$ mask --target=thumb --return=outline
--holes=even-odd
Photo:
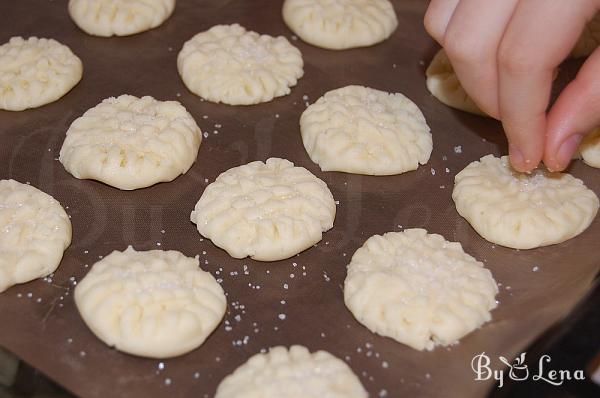
[[[596,127],[600,126],[600,47],[591,55],[583,65],[575,78],[562,92],[553,106],[548,115],[547,134],[543,160],[549,170],[560,171],[567,167],[585,135],[589,133]]]

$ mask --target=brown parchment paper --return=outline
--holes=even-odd
[[[400,26],[388,41],[372,47],[338,52],[320,49],[296,40],[291,40],[303,53],[306,74],[288,96],[258,106],[236,107],[206,103],[186,90],[177,73],[176,56],[185,40],[217,23],[239,23],[256,32],[293,37],[280,18],[281,0],[179,0],[173,16],[161,27],[132,37],[98,38],[86,35],[69,20],[66,1],[21,0],[0,2],[0,43],[14,35],[52,37],[69,46],[84,61],[84,78],[69,94],[53,104],[19,113],[0,111],[0,177],[28,182],[59,199],[72,218],[73,241],[51,283],[40,280],[11,288],[0,295],[0,344],[77,395],[88,397],[127,396],[212,397],[220,380],[262,348],[278,345],[304,344],[312,350],[324,349],[347,361],[372,396],[423,396],[480,397],[493,387],[493,380],[475,381],[471,366],[473,355],[486,351],[495,369],[502,368],[497,356],[513,357],[555,322],[564,317],[589,289],[599,269],[598,218],[585,233],[563,244],[529,251],[518,251],[495,246],[482,239],[457,213],[451,199],[454,175],[469,163],[488,153],[505,154],[505,141],[498,122],[452,110],[430,96],[425,87],[424,69],[436,50],[421,24],[427,1],[393,0]],[[422,353],[372,333],[356,322],[343,304],[342,286],[350,256],[370,235],[417,226],[461,242],[468,253],[485,262],[501,285],[493,320],[452,347]],[[184,356],[164,361],[164,370],[158,371],[158,361],[122,354],[101,344],[82,322],[72,301],[73,281],[80,280],[99,257],[131,244],[137,249],[177,249],[190,256],[200,255],[201,266],[221,280],[228,297],[228,310],[224,321],[201,347]],[[273,156],[284,157],[310,170],[327,183],[339,203],[334,227],[317,246],[289,260],[269,263],[233,259],[198,234],[188,215],[209,181],[230,167]],[[93,181],[76,180],[56,161],[68,125],[78,116],[107,97],[126,93],[181,101],[209,135],[200,148],[198,160],[188,173],[171,182],[128,193]],[[301,142],[298,121],[303,110],[326,91],[350,84],[359,84],[407,95],[420,106],[432,130],[435,146],[429,163],[416,171],[397,176],[373,177],[321,171],[307,156]],[[600,172],[576,161],[570,171],[600,195]],[[558,80],[572,78],[575,69],[564,67]]]

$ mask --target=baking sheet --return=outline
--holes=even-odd
[[[61,100],[40,108],[16,113],[0,111],[0,177],[28,182],[59,199],[72,218],[73,241],[51,283],[40,280],[11,288],[0,295],[0,344],[77,395],[88,397],[212,396],[220,380],[260,349],[280,344],[304,344],[312,350],[325,349],[348,362],[372,396],[484,396],[495,381],[475,381],[471,366],[472,356],[485,351],[499,370],[498,356],[514,357],[547,328],[565,316],[586,293],[599,269],[598,218],[584,234],[563,244],[529,251],[510,250],[487,243],[456,213],[451,196],[454,175],[472,161],[488,153],[505,154],[506,146],[498,122],[449,109],[430,96],[425,88],[424,71],[436,48],[421,25],[427,1],[393,0],[400,26],[388,41],[374,47],[340,52],[322,50],[293,39],[280,17],[281,0],[179,0],[174,15],[160,28],[128,38],[94,38],[83,33],[71,22],[66,11],[67,1],[0,1],[0,43],[14,35],[52,37],[68,45],[84,61],[84,79]],[[452,347],[422,353],[372,333],[356,322],[343,304],[342,286],[349,257],[370,235],[417,226],[461,242],[466,252],[485,262],[501,285],[493,320]],[[165,360],[162,372],[156,360],[138,358],[109,349],[93,336],[77,314],[72,298],[73,280],[80,280],[99,257],[131,244],[137,249],[177,249],[190,256],[200,255],[202,267],[220,279],[228,297],[228,310],[224,321],[201,348],[178,358]],[[322,243],[292,259],[270,263],[234,259],[199,236],[188,215],[205,187],[223,170],[254,160],[263,160],[272,156],[285,157],[326,181],[338,203],[335,227],[324,235]],[[126,93],[181,101],[208,135],[190,172],[174,181],[129,193],[92,181],[81,181],[70,176],[56,160],[68,125],[79,115],[105,98]],[[430,162],[416,171],[397,176],[373,177],[320,171],[303,150],[298,123],[301,112],[326,91],[352,83],[405,94],[419,105],[433,131],[434,147]],[[306,73],[290,95],[258,106],[234,107],[204,102],[187,91],[176,72],[176,56],[184,41],[215,24],[236,22],[261,33],[287,36],[303,53]],[[576,161],[570,171],[600,195],[600,172]],[[573,67],[565,67],[559,80],[573,75]]]

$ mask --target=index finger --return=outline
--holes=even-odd
[[[546,113],[549,102],[554,70],[568,55],[583,29],[587,20],[597,11],[594,2],[583,0],[563,1],[529,0],[519,3],[510,21],[501,42],[498,53],[498,99],[500,116],[509,142],[509,150],[511,162],[514,168],[520,171],[530,171],[536,167],[542,159],[547,125]]]
[[[450,20],[460,0],[431,0],[426,12],[424,19],[424,24],[427,31],[440,45],[443,45],[443,39]]]

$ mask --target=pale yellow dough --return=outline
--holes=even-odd
[[[431,350],[437,345],[447,346],[456,342],[491,319],[490,311],[496,307],[495,297],[499,290],[490,272],[483,264],[464,252],[460,243],[447,241],[440,235],[427,233],[425,229],[410,229],[400,232],[391,232],[370,237],[354,254],[349,265],[344,285],[344,302],[356,319],[374,333],[392,338],[417,350]]]
[[[180,252],[159,250],[137,251],[130,246],[124,251],[115,251],[97,262],[75,288],[74,297],[77,308],[84,321],[94,334],[107,345],[127,353],[150,358],[164,358],[177,356],[188,352],[200,346],[221,321],[226,309],[226,298],[222,289],[213,276],[199,267],[199,259],[187,257]]]
[[[75,120],[68,129],[65,140],[61,149],[59,159],[69,173],[80,179],[94,179],[123,190],[130,190],[147,187],[160,182],[168,182],[187,172],[196,159],[202,139],[202,134],[194,119],[178,101],[159,101],[149,96],[140,98],[129,95],[122,95],[116,98],[107,98]]]
[[[353,85],[333,90],[326,93],[304,111],[300,119],[301,134],[304,146],[311,159],[324,171],[335,171],[371,175],[393,175],[415,170],[420,165],[427,163],[433,148],[432,135],[424,117],[418,106],[401,93],[391,93],[366,87]]]
[[[592,167],[600,168],[600,127],[589,134],[583,141],[579,149],[580,156],[586,164]]]
[[[11,180],[0,180],[0,293],[14,284],[29,282],[34,279],[43,277],[55,271],[59,265],[64,251],[71,242],[72,235],[71,224],[68,216],[58,201],[51,196],[30,185]]]
[[[336,206],[332,194],[325,183],[304,168],[295,166],[288,160],[277,158],[270,158],[266,162],[256,161],[225,171],[212,183],[206,187],[190,216],[191,221],[195,223],[200,234],[228,252],[233,258],[243,258],[247,256],[259,261],[274,261],[288,258],[310,247],[320,241],[324,232],[332,228],[336,211]]]
[[[389,0],[285,0],[282,12],[283,18],[290,29],[306,42],[322,48],[338,50],[368,46],[378,43],[388,38],[394,31],[398,24],[397,18],[393,7]]]
[[[197,34],[185,43],[177,58],[178,71],[186,87],[195,94],[212,102],[234,105],[248,105],[271,101],[272,99],[289,94],[292,88],[303,75],[303,60],[300,51],[283,36],[274,37],[249,31],[238,24],[231,25],[217,25],[206,31]]]
[[[35,108],[56,101],[72,89],[82,78],[83,68],[81,60],[66,46],[53,39],[31,37],[27,39],[20,37],[12,37],[8,42],[0,46],[0,109],[15,111],[20,111],[30,108]]]
[[[455,176],[455,184],[452,196],[459,214],[465,218],[482,237],[493,243],[516,249],[528,249],[560,243],[579,235],[591,224],[598,211],[599,201],[595,193],[586,187],[582,181],[566,173],[552,173],[539,167],[530,174],[517,172],[512,169],[507,156],[500,158],[488,154],[479,160],[473,162]]]
[[[215,398],[367,398],[367,393],[357,377],[345,362],[325,351],[319,351],[312,353],[304,346],[294,345],[288,349],[282,346],[273,347],[267,353],[255,355],[222,380],[217,389]]]
[[[115,35],[124,36],[139,33],[159,26],[171,15],[175,7],[176,0],[70,0],[68,8],[70,16],[77,26],[90,35],[107,37]]]

